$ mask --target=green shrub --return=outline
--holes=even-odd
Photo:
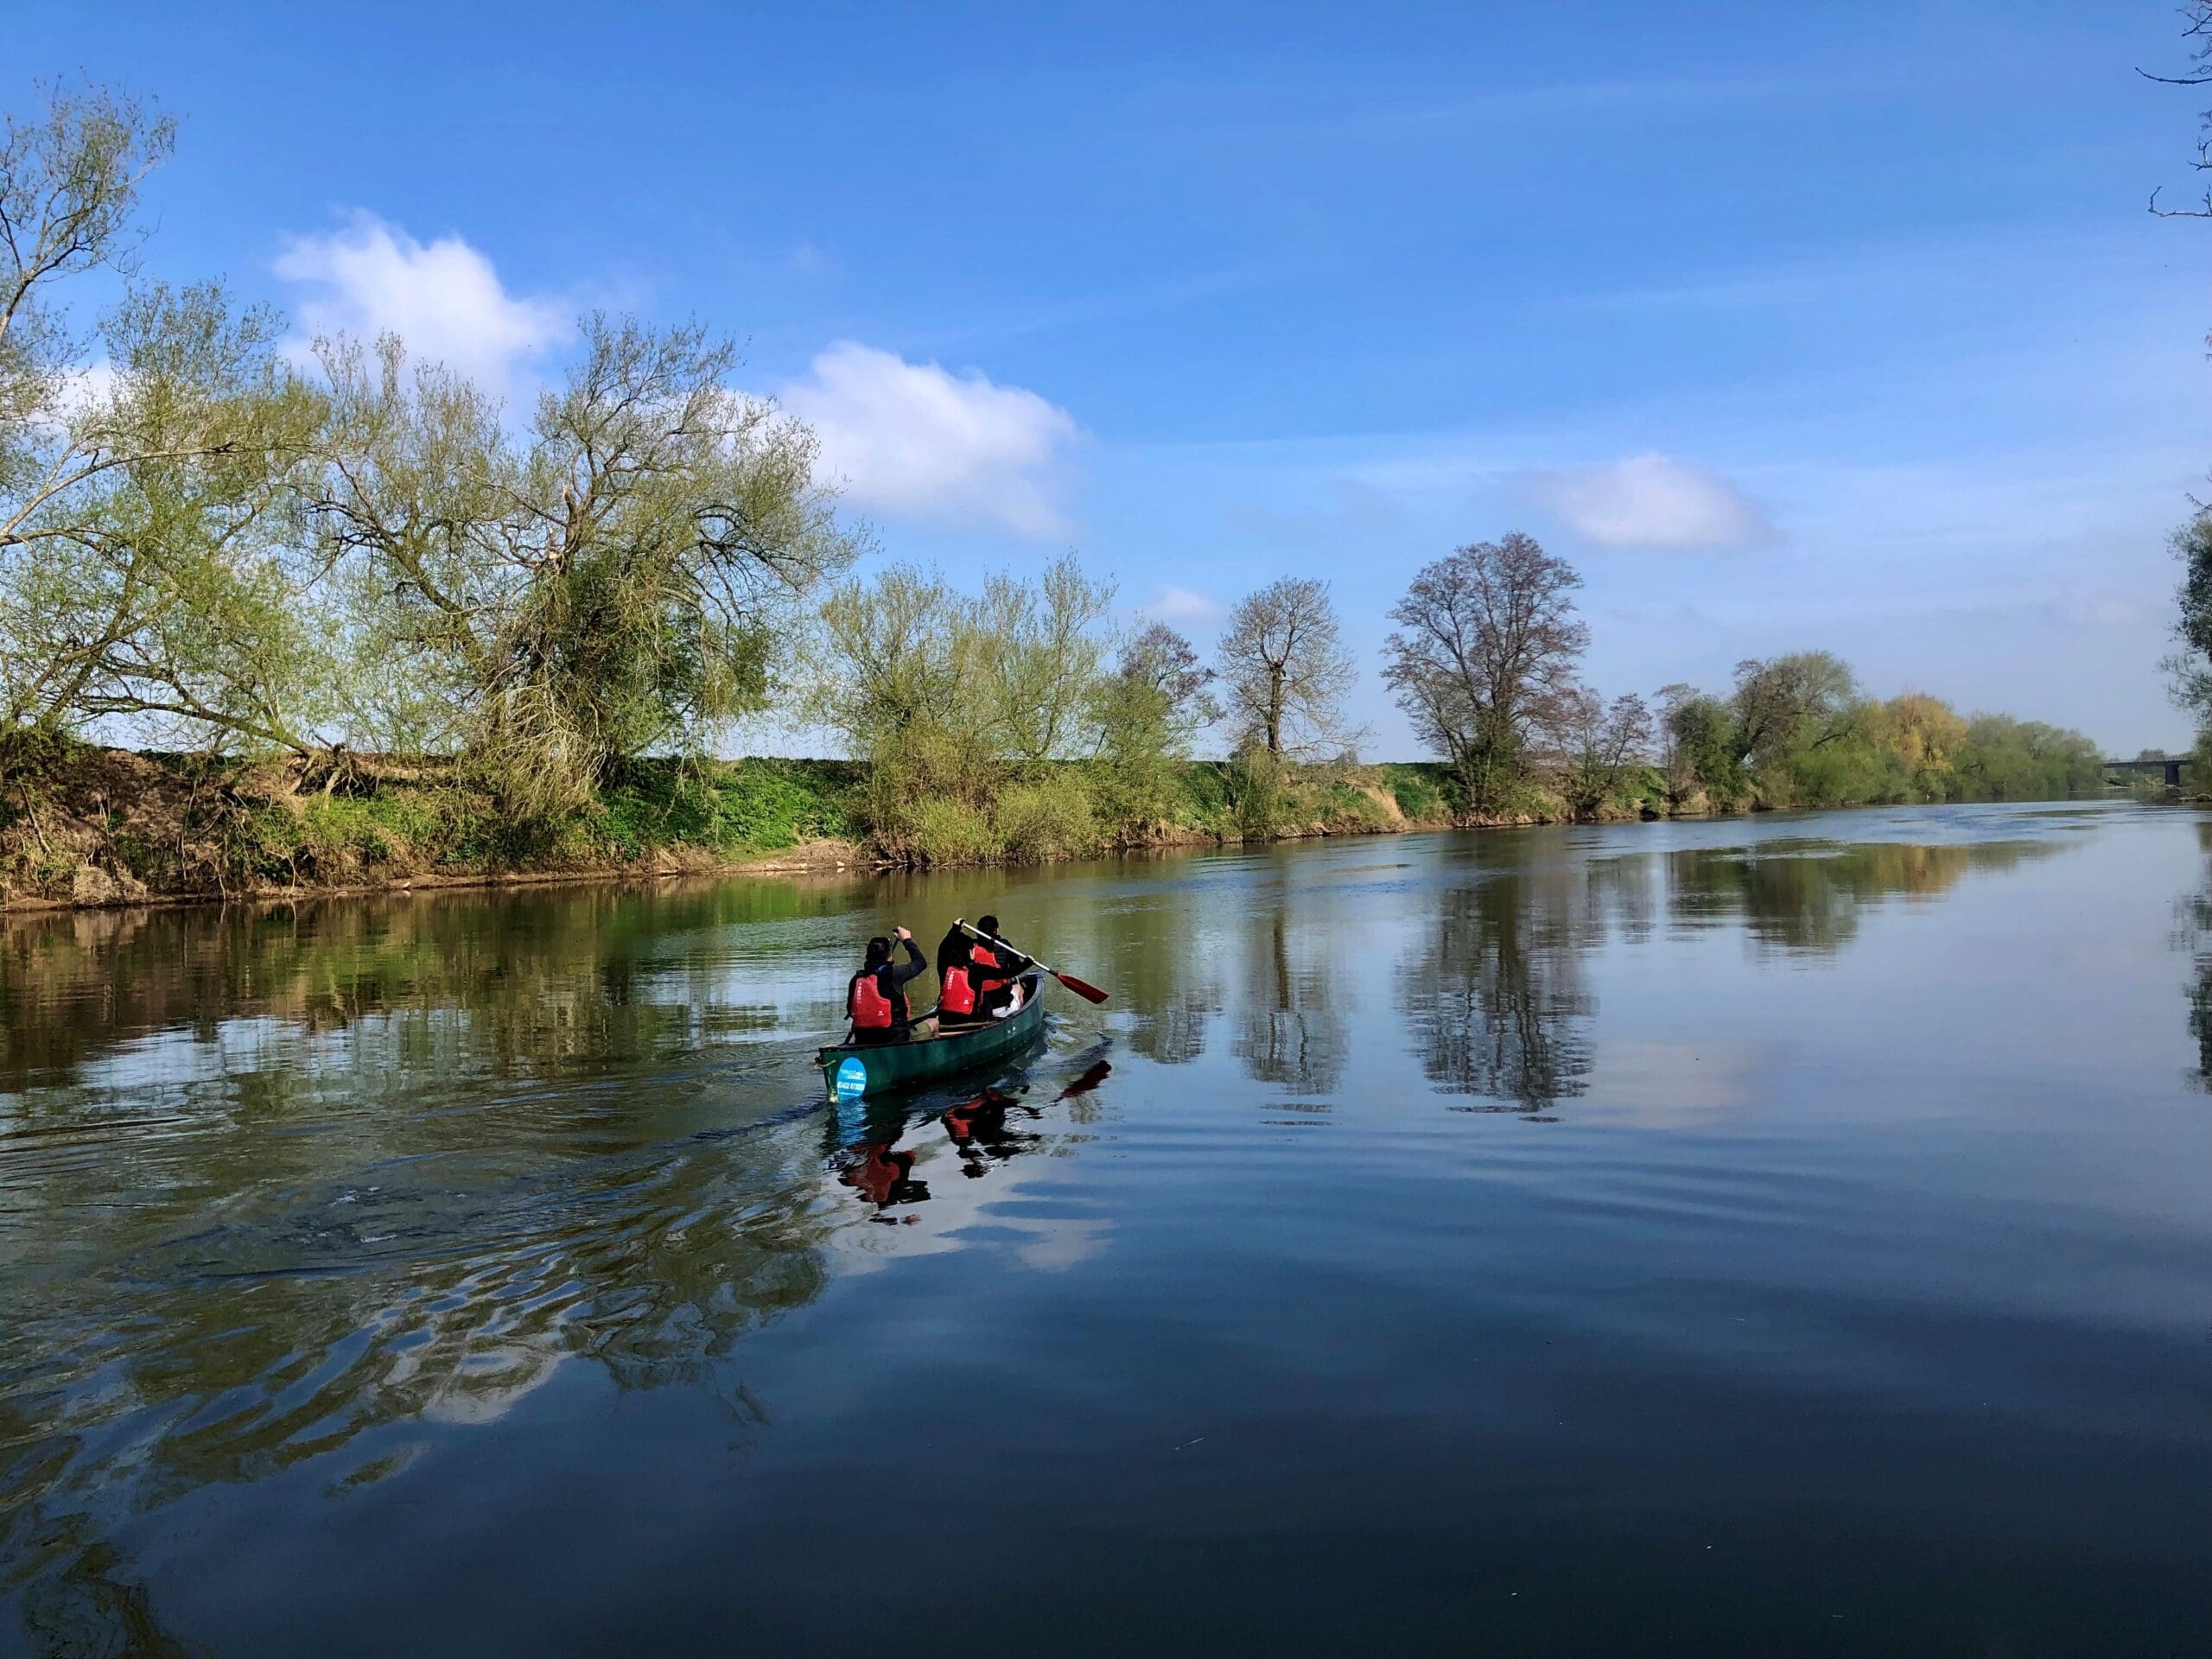
[[[713,844],[722,849],[777,850],[814,838],[847,836],[852,829],[842,797],[845,792],[818,763],[750,759],[718,766],[713,777],[714,806]]]
[[[365,868],[391,861],[394,842],[376,817],[368,801],[353,798],[316,797],[303,803],[296,816],[297,861],[324,880],[346,880]]]
[[[1450,816],[1442,791],[1436,785],[1411,767],[1394,766],[1387,769],[1388,785],[1402,814],[1408,819],[1421,822],[1439,822]]]
[[[1282,765],[1276,756],[1255,746],[1241,747],[1230,760],[1223,777],[1238,832],[1246,839],[1264,840],[1278,836],[1288,817]]]
[[[1097,852],[1103,842],[1084,779],[1072,770],[1053,772],[1037,783],[1010,785],[995,804],[992,817],[1001,846],[1001,856],[1018,861],[1046,861],[1085,856]]]
[[[899,840],[918,863],[932,866],[970,865],[997,861],[1003,854],[1003,841],[987,814],[962,800],[936,797],[916,804],[910,810]]]

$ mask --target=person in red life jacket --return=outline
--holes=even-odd
[[[984,1018],[1003,1018],[1019,1007],[1018,976],[1033,965],[1032,959],[1014,950],[999,937],[999,923],[995,915],[985,915],[978,920],[977,930],[998,941],[994,944],[971,939],[969,956],[975,976],[979,1013]]]
[[[904,987],[929,966],[906,928],[896,928],[895,938],[904,946],[907,959],[903,963],[893,963],[893,939],[879,936],[869,940],[863,967],[849,981],[848,1013],[855,1041],[865,1044],[905,1041],[916,1033]]]
[[[936,952],[936,967],[939,982],[938,1013],[940,1029],[988,1021],[980,993],[981,969],[973,960],[974,937],[957,921],[948,931]]]

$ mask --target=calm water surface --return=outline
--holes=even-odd
[[[1010,875],[347,901],[288,911],[63,916],[0,929],[0,1653],[271,1655],[1228,1650],[2096,1654],[2212,1651],[2212,818],[2094,804],[1940,809],[1366,841]],[[1057,994],[1051,1041],[1001,1084],[833,1110],[810,1068],[862,939],[895,919],[925,938],[988,908],[1047,957],[1116,992],[1103,1012]]]

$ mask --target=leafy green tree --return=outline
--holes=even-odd
[[[1099,680],[1095,721],[1098,734],[1096,774],[1103,810],[1126,834],[1140,831],[1164,815],[1173,792],[1177,766],[1187,760],[1198,734],[1221,716],[1209,688],[1214,677],[1184,635],[1156,621],[1122,644],[1114,671]]]
[[[969,681],[967,671],[976,643],[970,601],[933,574],[900,564],[881,570],[873,581],[847,580],[831,591],[821,607],[818,654],[805,705],[810,718],[837,735],[846,755],[867,764],[863,819],[886,852],[912,855],[918,814],[933,803],[949,833],[951,814],[968,821],[976,849],[988,850],[988,813],[1007,771],[992,738],[994,709]]]
[[[1849,666],[1828,652],[1811,651],[1742,662],[1737,666],[1732,705],[1737,721],[1738,753],[1744,765],[1753,772],[1785,766],[1797,753],[1838,741],[1851,731],[1860,705],[1855,678]]]
[[[1661,689],[1658,725],[1665,745],[1663,760],[1673,798],[1681,803],[1701,791],[1711,803],[1727,806],[1740,799],[1745,790],[1735,715],[1725,701],[1678,682]]]
[[[1099,838],[1094,806],[1081,779],[1048,763],[1094,757],[1102,741],[1101,665],[1105,647],[1096,630],[1112,601],[1110,586],[1088,582],[1072,560],[1060,560],[1032,582],[995,575],[976,597],[957,593],[935,575],[901,566],[837,586],[821,607],[818,656],[805,705],[813,718],[839,735],[849,757],[867,762],[864,818],[886,852],[921,863],[970,862],[1089,849]]]
[[[1090,581],[1072,555],[1049,563],[1033,583],[1004,572],[988,579],[982,594],[971,608],[968,624],[976,647],[968,665],[971,684],[988,697],[1000,746],[1011,760],[1033,771],[1044,761],[1089,751],[1094,745],[1095,692],[1106,649],[1097,630],[1111,609],[1115,590],[1111,582]]]
[[[304,752],[318,744],[319,690],[327,681],[312,596],[314,563],[302,556],[291,507],[321,411],[321,398],[276,355],[276,318],[264,310],[237,311],[216,286],[174,289],[138,280],[139,234],[132,223],[140,182],[173,149],[173,124],[118,94],[98,87],[53,91],[40,118],[0,128],[0,733],[66,729],[108,718],[142,735]],[[105,268],[122,275],[125,293],[89,338],[69,333],[54,289]]]
[[[1977,715],[1969,719],[1952,767],[1955,794],[1969,798],[2022,800],[2055,798],[2095,791],[2102,785],[2102,756],[2092,741],[2081,733],[2000,715]]]
[[[2178,648],[2164,660],[2171,696],[2176,705],[2188,711],[2197,725],[2199,754],[2212,748],[2212,511],[2200,511],[2171,537],[2171,544],[2183,569],[2177,592],[2177,613],[2174,633]]]
[[[510,439],[485,395],[436,365],[409,372],[398,342],[324,341],[318,349],[332,387],[334,420],[311,510],[328,558],[348,577],[349,627],[367,688],[359,700],[386,728],[454,736],[505,802],[527,813],[550,813],[588,800],[620,759],[658,750],[702,750],[728,721],[766,707],[804,604],[860,552],[862,538],[837,523],[835,493],[815,480],[817,443],[808,429],[732,386],[734,350],[693,324],[663,330],[594,314],[582,323],[582,357],[560,385],[542,394],[528,433]]]

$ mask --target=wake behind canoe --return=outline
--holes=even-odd
[[[849,1099],[915,1086],[1011,1058],[1029,1047],[1044,1033],[1043,974],[1033,970],[1020,976],[1021,1007],[1005,1019],[939,1034],[899,1042],[872,1044],[844,1043],[820,1049],[817,1060],[832,1099]]]

